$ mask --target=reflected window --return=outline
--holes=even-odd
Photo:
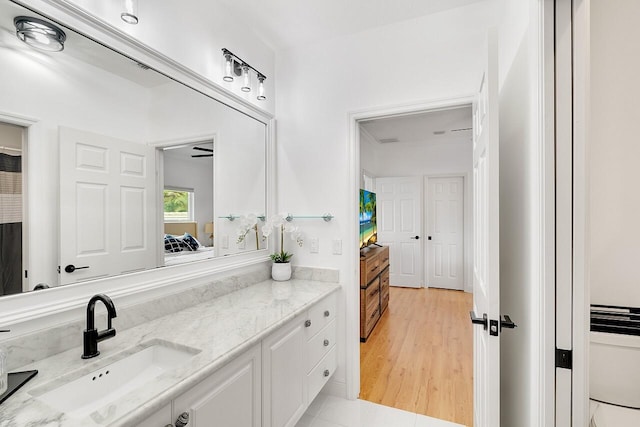
[[[164,188],[164,222],[187,222],[194,221],[194,205],[195,195],[193,190],[183,189],[178,189]]]

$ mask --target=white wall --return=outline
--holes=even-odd
[[[275,58],[273,50],[257,36],[251,30],[243,21],[230,14],[222,1],[214,0],[168,1],[139,1],[139,22],[136,26],[124,23],[120,17],[123,1],[69,0],[73,3],[117,29],[134,37],[148,46],[189,68],[208,79],[223,86],[257,106],[273,113],[275,104]],[[233,83],[223,83],[223,65],[222,48],[227,48],[267,76],[265,83],[267,101],[257,101],[255,89],[247,94],[240,90],[241,83],[237,77]]]
[[[469,6],[310,45],[279,52],[276,66],[278,94],[276,105],[278,121],[278,137],[277,160],[278,172],[277,211],[318,215],[330,211],[336,218],[329,223],[319,220],[298,221],[307,237],[319,237],[319,254],[311,254],[307,247],[295,248],[294,264],[339,268],[342,286],[358,286],[345,280],[356,270],[357,252],[332,255],[332,239],[342,239],[344,248],[350,247],[347,243],[349,225],[357,220],[348,216],[349,185],[348,118],[350,112],[382,106],[389,106],[468,96],[474,93],[479,84],[481,46],[488,27],[497,24],[499,6],[490,0]],[[334,383],[345,383],[345,334],[341,329],[339,364]],[[344,312],[344,300],[340,309]]]
[[[587,233],[592,254],[588,261],[592,303],[640,307],[640,272],[636,269],[640,258],[640,222],[637,217],[640,210],[640,192],[638,188],[638,161],[640,154],[637,125],[639,112],[640,86],[638,79],[640,72],[640,30],[635,19],[640,15],[640,3],[633,0],[595,1],[591,2],[591,111],[588,172],[589,176],[590,223]]]

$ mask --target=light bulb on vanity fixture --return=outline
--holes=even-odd
[[[243,77],[243,85],[241,89],[244,92],[250,92],[251,90],[251,80],[249,72],[249,68],[246,64],[242,67]]]
[[[258,91],[257,100],[266,100],[264,81],[267,78],[263,75],[258,73],[258,80],[259,82],[258,87]]]
[[[124,9],[121,15],[121,19],[126,23],[134,25],[138,24],[138,0],[124,0]]]
[[[224,68],[223,81],[228,82],[234,82],[234,75],[238,77],[242,76],[242,82],[241,91],[249,93],[251,90],[252,70],[256,75],[259,83],[258,86],[258,92],[257,99],[261,101],[266,100],[264,82],[266,76],[233,53],[224,47],[222,50],[224,61]]]

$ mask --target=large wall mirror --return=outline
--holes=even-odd
[[[38,15],[6,0],[0,4],[0,181],[0,296],[28,291],[42,283],[50,287],[182,264],[264,249],[266,244],[255,231],[266,213],[266,160],[267,124],[169,78],[143,64],[61,26],[67,37],[62,52],[48,52],[35,49],[17,38],[14,18],[19,16],[38,17]],[[31,121],[38,126],[16,125],[11,116]]]

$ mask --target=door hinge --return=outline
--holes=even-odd
[[[24,278],[27,279],[28,277],[28,270],[24,270]]]
[[[555,357],[555,365],[557,368],[572,369],[572,350],[568,350],[560,349],[556,348]]]

